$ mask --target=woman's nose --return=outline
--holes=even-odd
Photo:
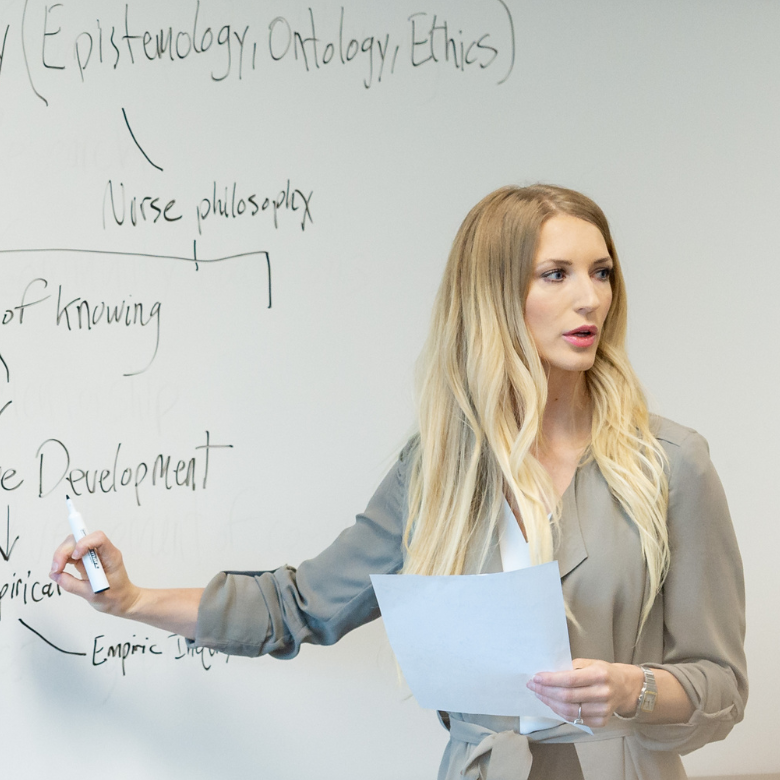
[[[591,312],[599,307],[600,299],[596,285],[592,279],[582,280],[577,286],[575,297],[575,310],[586,312]]]

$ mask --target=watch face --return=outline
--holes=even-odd
[[[642,697],[642,701],[640,706],[640,710],[647,713],[652,712],[654,708],[656,701],[657,696],[656,692],[650,690],[646,690]]]

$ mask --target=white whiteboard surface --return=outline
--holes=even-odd
[[[180,641],[164,632],[98,615],[73,597],[42,594],[54,548],[67,533],[64,468],[88,471],[94,495],[81,486],[77,504],[90,528],[102,527],[121,547],[134,580],[151,587],[203,585],[220,569],[265,569],[316,555],[362,509],[413,425],[412,374],[449,246],[464,213],[484,194],[505,183],[555,182],[594,196],[611,220],[629,289],[631,356],[657,411],[705,434],[726,488],[747,571],[750,695],[746,719],[729,737],[684,759],[691,775],[780,772],[780,752],[770,735],[780,693],[776,664],[780,534],[775,500],[780,432],[777,397],[780,176],[780,4],[759,1],[439,2],[273,2],[14,0],[0,3],[0,543],[0,773],[4,777],[82,778],[87,761],[118,780],[215,777],[434,778],[447,735],[400,687],[380,622],[357,631],[332,648],[305,647],[294,662],[182,653]],[[153,462],[159,454],[172,457],[168,482],[184,481],[192,458],[195,488],[152,483]],[[99,306],[143,305],[142,323],[108,323]],[[95,325],[78,327],[78,305],[87,300]],[[106,647],[139,645],[123,664]]]

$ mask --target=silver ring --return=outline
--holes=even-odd
[[[573,722],[574,725],[584,725],[584,722],[582,718],[582,705],[581,703],[579,704],[578,715],[577,717]]]

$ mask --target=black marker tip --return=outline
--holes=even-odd
[[[69,494],[68,496],[66,493],[66,500],[70,500]]]

